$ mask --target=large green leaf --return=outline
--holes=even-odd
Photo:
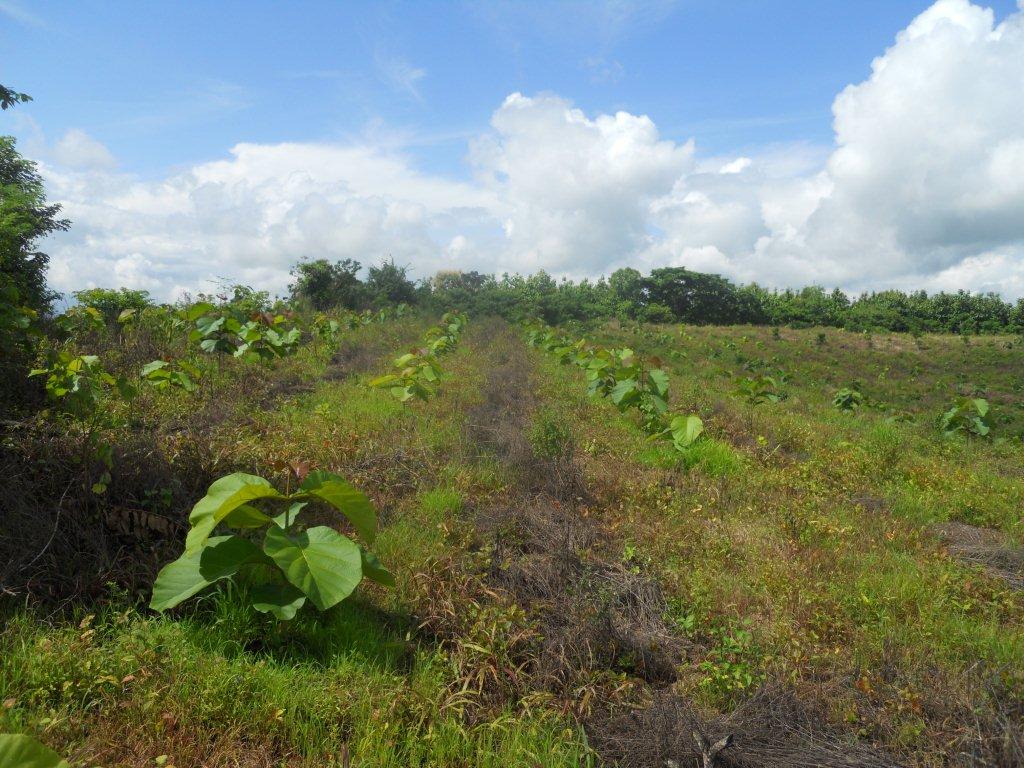
[[[669,378],[666,372],[658,367],[649,371],[648,375],[652,388],[656,394],[662,398],[666,398],[669,387]]]
[[[613,403],[617,406],[625,407],[639,396],[639,391],[636,379],[629,378],[617,382],[611,391],[610,396]]]
[[[300,493],[293,495],[294,499],[306,496],[324,501],[342,513],[350,522],[366,544],[373,544],[376,531],[376,513],[369,499],[360,491],[339,475],[325,471],[318,470],[309,473],[300,486]]]
[[[272,522],[274,522],[274,518],[267,515],[260,510],[253,506],[248,504],[244,504],[237,507],[228,514],[222,521],[227,525],[234,528],[257,528]]]
[[[703,421],[696,415],[690,415],[688,416],[677,416],[671,421],[670,429],[676,449],[681,449],[693,444],[703,431],[704,429]]]
[[[222,477],[210,485],[206,495],[194,506],[189,518],[191,528],[186,539],[186,551],[191,551],[201,547],[217,525],[227,517],[233,510],[254,500],[262,498],[282,498],[281,494],[264,478],[250,474],[238,472]]]
[[[238,536],[222,536],[208,539],[204,547],[191,552],[187,551],[178,559],[165,566],[159,573],[154,583],[150,607],[161,612],[173,607],[219,580],[234,575],[245,563],[265,561],[266,557],[255,544]]]
[[[335,605],[352,593],[362,578],[362,565],[360,549],[354,542],[331,528],[320,526],[292,535],[275,526],[271,526],[267,531],[263,550],[274,560],[284,573],[289,582],[302,591],[318,609],[325,610]]]
[[[258,611],[265,613],[270,613],[280,620],[291,620],[306,601],[306,596],[290,583],[280,583],[266,582],[253,587],[250,595],[253,607]]]
[[[395,587],[396,583],[394,577],[383,565],[377,556],[364,548],[360,548],[362,561],[362,570],[365,577],[382,585],[391,587]]]
[[[68,768],[69,764],[55,752],[30,736],[22,734],[0,734],[0,768]]]

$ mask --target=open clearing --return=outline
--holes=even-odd
[[[670,379],[672,409],[701,415],[705,433],[683,452],[647,437],[633,416],[588,393],[585,372],[527,344],[525,331],[500,319],[475,317],[444,361],[435,396],[405,403],[369,385],[437,319],[412,314],[343,331],[333,344],[309,344],[273,364],[225,359],[196,393],[147,391],[125,409],[108,435],[116,455],[106,493],[90,497],[74,491],[78,470],[66,432],[45,420],[6,423],[0,463],[7,482],[3,625],[0,635],[0,731],[29,732],[77,765],[130,766],[578,766],[851,766],[1021,765],[1024,761],[1024,600],[1022,596],[1024,347],[1016,338],[853,334],[845,331],[608,323],[570,335],[660,360]],[[162,615],[145,607],[155,573],[181,552],[189,510],[213,480],[235,470],[262,475],[286,492],[300,467],[337,471],[368,495],[379,512],[376,552],[397,578],[394,590],[364,581],[353,596],[323,614],[304,611],[280,623],[248,606],[245,583],[229,583]],[[986,398],[994,407],[1000,441],[943,437],[935,422],[956,394]],[[113,367],[151,357],[141,336],[107,351]],[[865,402],[850,412],[833,407],[833,395],[856,380]],[[771,377],[772,398],[757,397],[742,378]],[[325,506],[318,522],[347,529]],[[712,757],[713,743],[729,734],[733,742]]]

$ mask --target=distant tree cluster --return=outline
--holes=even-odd
[[[369,269],[366,281],[359,279],[360,264],[350,259],[333,263],[321,259],[299,263],[293,270],[292,300],[320,311],[334,307],[359,309],[403,302],[440,308],[457,307],[476,314],[495,314],[511,319],[538,317],[551,324],[612,318],[663,323],[785,325],[796,327],[829,326],[858,331],[883,330],[914,333],[939,332],[970,334],[1024,332],[1024,300],[1009,304],[996,294],[906,292],[891,290],[863,294],[852,299],[839,289],[828,291],[816,286],[795,290],[769,290],[755,284],[738,286],[722,276],[673,267],[655,269],[648,275],[627,267],[598,280],[558,281],[542,271],[532,275],[488,275],[473,271],[441,270],[431,280],[413,283],[406,270],[390,261]]]
[[[295,265],[291,272],[294,281],[289,287],[292,301],[318,311],[339,308],[354,310],[402,303],[413,304],[425,297],[408,275],[408,268],[396,265],[392,259],[369,268],[367,280],[363,282],[358,275],[363,265],[353,259],[331,262],[325,259],[303,261]]]
[[[866,293],[851,299],[843,291],[811,287],[795,290],[769,290],[755,284],[738,286],[721,276],[675,267],[656,269],[646,276],[632,268],[619,269],[605,280],[557,281],[543,272],[524,277],[519,275],[488,276],[473,272],[441,272],[428,284],[430,300],[441,306],[458,306],[474,313],[497,314],[511,318],[534,316],[553,324],[615,317],[648,322],[682,322],[692,324],[731,324],[786,325],[794,327],[829,326],[858,331],[881,330],[916,333],[939,332],[970,334],[1024,332],[1024,299],[1009,304],[996,294],[903,292],[894,290]]]

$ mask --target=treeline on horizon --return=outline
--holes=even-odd
[[[926,332],[968,334],[1024,333],[1024,298],[1010,304],[995,293],[901,291],[893,290],[865,293],[852,299],[839,289],[828,291],[818,286],[773,291],[754,284],[740,286],[719,275],[693,271],[682,267],[659,268],[646,275],[633,268],[623,268],[597,280],[556,280],[543,271],[527,276],[506,274],[499,277],[471,271],[441,271],[428,280],[413,282],[405,269],[390,262],[370,268],[366,282],[359,278],[361,264],[351,259],[333,263],[320,259],[296,264],[290,289],[292,301],[323,311],[333,308],[361,309],[382,304],[403,302],[437,309],[456,307],[478,315],[495,314],[513,320],[536,316],[551,324],[598,321],[612,318],[658,323],[783,325],[793,327],[831,326],[856,331]]]

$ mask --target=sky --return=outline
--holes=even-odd
[[[47,241],[51,285],[62,292],[99,285],[144,288],[161,300],[236,280],[283,294],[291,265],[303,258],[355,259],[367,266],[391,257],[422,279],[441,269],[550,273],[574,278],[596,277],[622,267],[686,266],[772,287],[818,284],[854,292],[887,288],[997,291],[1010,300],[1024,296],[1024,10],[1012,2],[927,1],[607,0],[603,2],[217,3],[63,2],[0,0],[0,82],[35,98],[0,115],[0,133],[14,135],[23,153],[38,162],[51,198],[61,202],[73,228]]]

